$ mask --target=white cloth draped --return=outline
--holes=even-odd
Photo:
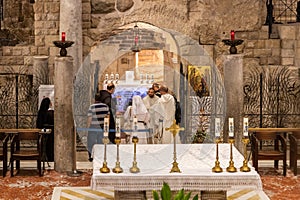
[[[137,95],[132,97],[132,106],[128,106],[124,115],[125,122],[124,127],[127,128],[134,130],[133,118],[136,117],[138,122],[137,124],[137,128],[138,130],[147,129],[149,122],[150,117],[146,107],[145,106],[140,96]],[[147,138],[149,137],[149,133],[150,132],[147,131],[143,132],[134,132],[128,133],[130,136],[130,144],[132,140],[132,137],[134,134],[138,136],[140,145],[141,144],[147,144]]]
[[[148,111],[149,111],[149,110],[151,107],[152,106],[158,102],[159,98],[157,95],[154,95],[153,98],[152,98],[147,95],[147,96],[143,98],[144,105],[145,105]]]
[[[163,182],[167,182],[170,186],[172,190],[180,190],[180,189],[201,191],[202,190],[223,190],[246,189],[262,190],[262,183],[259,175],[252,166],[248,164],[251,169],[251,172],[240,172],[239,167],[243,165],[244,158],[233,145],[233,158],[234,164],[238,171],[234,173],[226,172],[226,167],[229,167],[230,155],[230,144],[219,144],[219,157],[220,165],[223,169],[223,173],[215,173],[211,171],[214,166],[216,158],[216,144],[178,144],[176,147],[178,166],[182,173],[169,173],[172,167],[174,146],[171,144],[147,144],[137,145],[137,152],[136,157],[137,165],[140,169],[140,173],[130,173],[130,169],[133,164],[133,145],[120,145],[119,151],[120,153],[120,165],[123,169],[123,173],[118,174],[114,173],[100,173],[100,169],[103,164],[103,153],[104,145],[96,144],[93,150],[93,173],[91,181],[91,188],[97,190],[106,187],[114,186],[115,190],[122,191],[160,190],[162,186]],[[107,145],[107,161],[108,167],[112,169],[115,165],[117,150],[116,145]]]
[[[169,94],[165,94],[163,95],[162,95],[157,104],[155,104],[151,107],[149,111],[151,118],[151,122],[150,126],[156,130],[155,132],[160,136],[161,134],[161,142],[162,144],[166,144],[173,143],[173,136],[171,132],[165,130],[165,129],[170,127],[173,123],[174,118],[175,120],[175,101],[173,96]],[[176,143],[180,143],[179,133],[176,136]],[[161,126],[159,119],[160,120],[161,119],[163,121]]]

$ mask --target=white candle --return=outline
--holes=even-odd
[[[243,118],[243,136],[248,137],[248,118]]]
[[[220,137],[220,118],[216,118],[215,121],[215,137]]]
[[[229,137],[234,137],[234,122],[233,118],[229,118]]]
[[[110,79],[113,80],[114,80],[114,74],[112,72],[110,75]]]
[[[137,117],[135,116],[133,120],[134,124],[135,123],[139,122],[137,121]]]
[[[117,137],[121,137],[120,124],[120,118],[116,118],[116,132],[115,136]]]
[[[146,83],[148,83],[149,79],[149,75],[147,73],[146,75]]]
[[[138,121],[136,115],[133,120],[133,125],[134,125],[133,129],[134,127],[134,131],[137,131],[137,125]],[[135,135],[136,135],[136,134],[135,133]]]
[[[109,117],[105,117],[104,120],[104,137],[108,137],[108,133],[109,131],[108,132],[109,128]]]

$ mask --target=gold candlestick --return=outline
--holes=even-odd
[[[140,172],[140,170],[137,166],[136,157],[136,146],[138,142],[138,138],[137,136],[133,136],[132,141],[134,145],[134,156],[133,165],[130,169],[131,174],[132,173],[136,173]]]
[[[243,136],[242,141],[244,145],[244,158],[243,165],[244,166],[240,167],[240,171],[244,172],[248,172],[251,171],[250,167],[248,167],[247,152],[247,145],[249,142],[250,141],[248,137],[244,137]]]
[[[233,154],[232,147],[234,142],[234,138],[232,137],[229,138],[230,148],[230,158],[229,165],[226,170],[228,171],[226,172],[236,172],[237,170],[235,166],[234,168]]]
[[[104,159],[102,168],[100,168],[100,172],[103,173],[109,173],[110,171],[110,170],[107,166],[106,156],[107,152],[107,145],[109,141],[108,137],[106,135],[103,139],[104,147]]]
[[[121,138],[120,137],[116,137],[115,140],[115,142],[117,146],[117,159],[115,168],[113,168],[113,172],[116,173],[122,173],[123,171],[124,170],[120,167],[119,154],[119,146],[121,142]]]
[[[220,166],[219,158],[218,154],[219,150],[218,149],[218,145],[221,141],[221,138],[220,137],[216,137],[215,141],[216,145],[216,158],[215,165],[212,169],[212,173],[213,172],[219,173],[223,171],[223,170]]]
[[[176,124],[176,120],[173,120],[173,124],[168,128],[165,129],[166,131],[170,131],[173,135],[174,146],[173,159],[174,160],[172,169],[171,169],[170,173],[175,172],[179,172],[179,173],[181,172],[178,166],[178,163],[176,162],[177,158],[176,153],[176,137],[175,137],[177,133],[181,130],[184,130],[184,128],[180,128],[179,125]]]

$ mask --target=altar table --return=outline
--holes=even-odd
[[[117,151],[116,145],[107,145],[107,163],[111,171],[110,173],[101,173],[100,170],[103,164],[104,148],[103,144],[94,145],[92,155],[94,159],[93,164],[93,174],[91,180],[91,188],[94,190],[99,190],[104,187],[113,187],[115,191],[143,191],[160,190],[164,182],[168,183],[171,189],[175,191],[182,189],[192,191],[222,191],[244,189],[262,190],[262,185],[260,177],[250,164],[251,172],[240,172],[239,168],[242,166],[244,158],[234,146],[233,149],[233,160],[238,172],[232,173],[226,172],[226,168],[229,166],[230,148],[230,144],[219,144],[219,158],[220,164],[223,169],[223,173],[215,173],[211,171],[214,166],[216,158],[216,144],[178,144],[176,147],[177,151],[177,162],[181,173],[170,173],[173,161],[173,144],[137,144],[137,165],[140,169],[140,172],[135,174],[128,171],[132,167],[133,159],[133,144],[124,144],[120,145],[120,165],[123,169],[123,173],[115,174],[111,169],[115,167]]]

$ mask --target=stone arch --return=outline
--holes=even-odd
[[[122,26],[118,29],[123,30],[119,34],[112,36],[105,41],[101,41],[92,48],[90,53],[84,61],[82,66],[78,72],[75,84],[74,105],[78,105],[74,109],[75,118],[77,124],[84,127],[85,121],[85,116],[79,120],[77,116],[83,116],[91,102],[93,95],[98,88],[97,84],[101,78],[105,74],[105,70],[112,65],[118,59],[122,60],[123,56],[127,54],[132,54],[131,48],[134,42],[133,35],[133,28],[136,24],[139,28],[141,36],[139,46],[141,50],[161,50],[164,54],[173,55],[174,60],[172,62],[177,63],[173,65],[172,74],[174,78],[171,87],[177,96],[185,96],[185,98],[179,98],[184,105],[185,115],[193,115],[192,111],[194,106],[190,95],[196,95],[180,87],[189,88],[189,84],[178,84],[187,77],[188,71],[188,65],[197,66],[210,66],[212,75],[211,80],[211,94],[214,98],[210,98],[210,108],[209,115],[213,116],[213,120],[216,116],[223,117],[225,112],[224,104],[225,104],[224,94],[224,89],[220,74],[214,65],[213,60],[213,47],[201,45],[197,42],[187,36],[172,30],[163,29],[143,22],[137,22]],[[212,125],[215,121],[210,119],[210,127],[212,127],[209,131],[212,136],[214,128]],[[203,99],[196,99],[197,104],[204,103]],[[183,91],[189,94],[179,93]]]

